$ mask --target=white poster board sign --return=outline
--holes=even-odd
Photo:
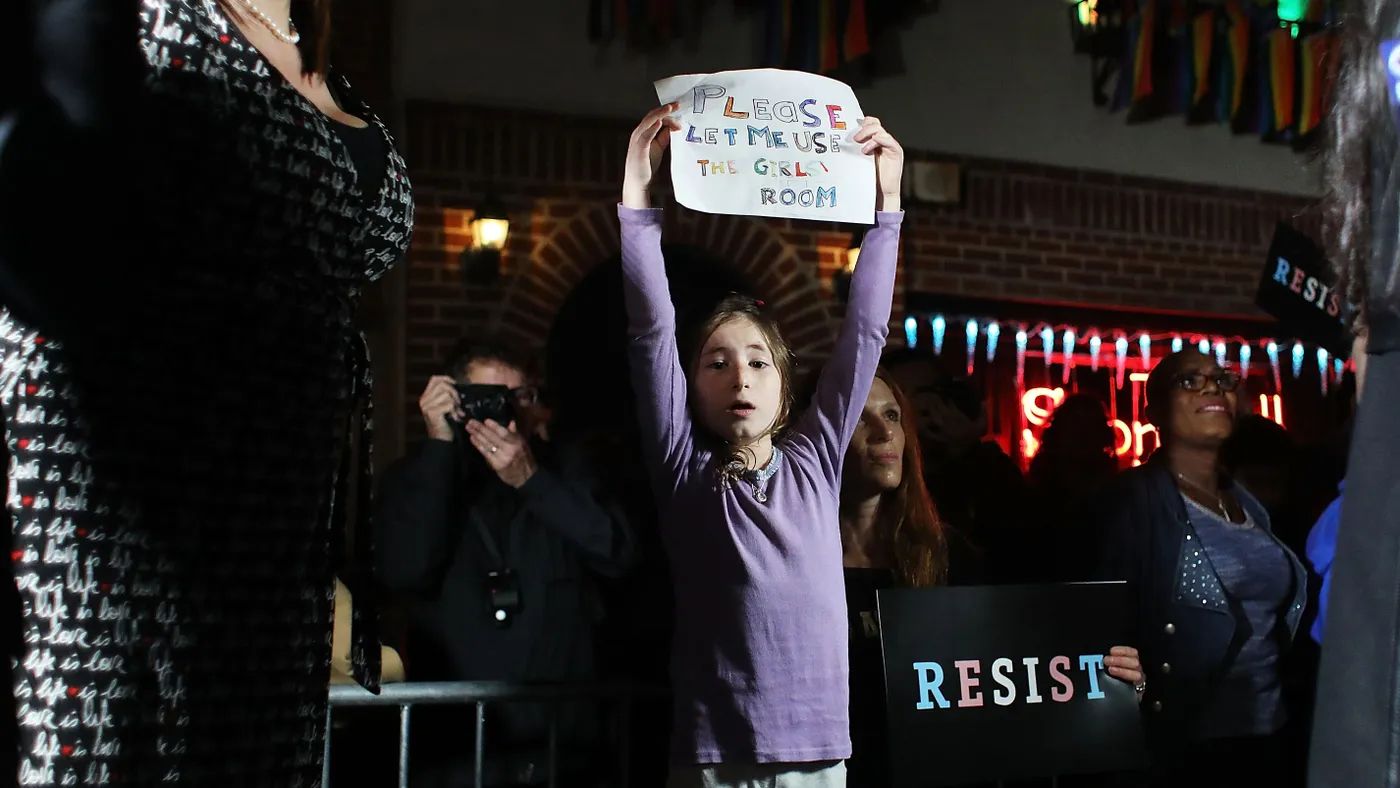
[[[671,77],[654,83],[661,103],[679,102],[680,130],[670,133],[671,173],[676,199],[684,206],[701,212],[870,224],[875,221],[875,158],[860,153],[860,145],[851,140],[863,115],[852,89],[839,81],[813,74],[775,69],[757,69]]]

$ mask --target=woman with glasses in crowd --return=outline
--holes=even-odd
[[[1097,498],[1094,565],[1097,579],[1128,581],[1134,595],[1136,635],[1147,677],[1143,703],[1154,785],[1284,785],[1301,775],[1281,742],[1288,716],[1282,700],[1280,661],[1296,633],[1306,595],[1306,572],[1296,556],[1272,533],[1266,509],[1247,491],[1228,477],[1221,462],[1221,447],[1231,435],[1236,419],[1238,376],[1194,349],[1162,358],[1147,380],[1147,415],[1158,430],[1161,445],[1145,465],[1123,473]]]

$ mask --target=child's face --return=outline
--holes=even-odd
[[[744,445],[768,433],[778,415],[783,384],[768,343],[757,325],[745,317],[736,317],[718,326],[704,343],[691,384],[696,414],[702,425],[732,445]]]

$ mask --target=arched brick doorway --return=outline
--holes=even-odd
[[[555,317],[546,346],[548,386],[556,406],[555,427],[561,433],[589,433],[599,430],[619,430],[631,433],[635,419],[635,401],[626,352],[627,345],[622,273],[619,256],[597,264],[566,297]],[[682,245],[667,245],[664,250],[668,280],[682,329],[696,316],[705,314],[730,291],[757,294],[747,279],[700,249]]]

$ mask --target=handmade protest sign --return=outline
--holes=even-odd
[[[774,68],[669,77],[654,84],[661,103],[679,102],[680,130],[671,133],[671,173],[677,202],[701,212],[872,224],[875,218],[875,158],[860,153],[860,145],[851,140],[863,115],[851,87],[830,78]]]

